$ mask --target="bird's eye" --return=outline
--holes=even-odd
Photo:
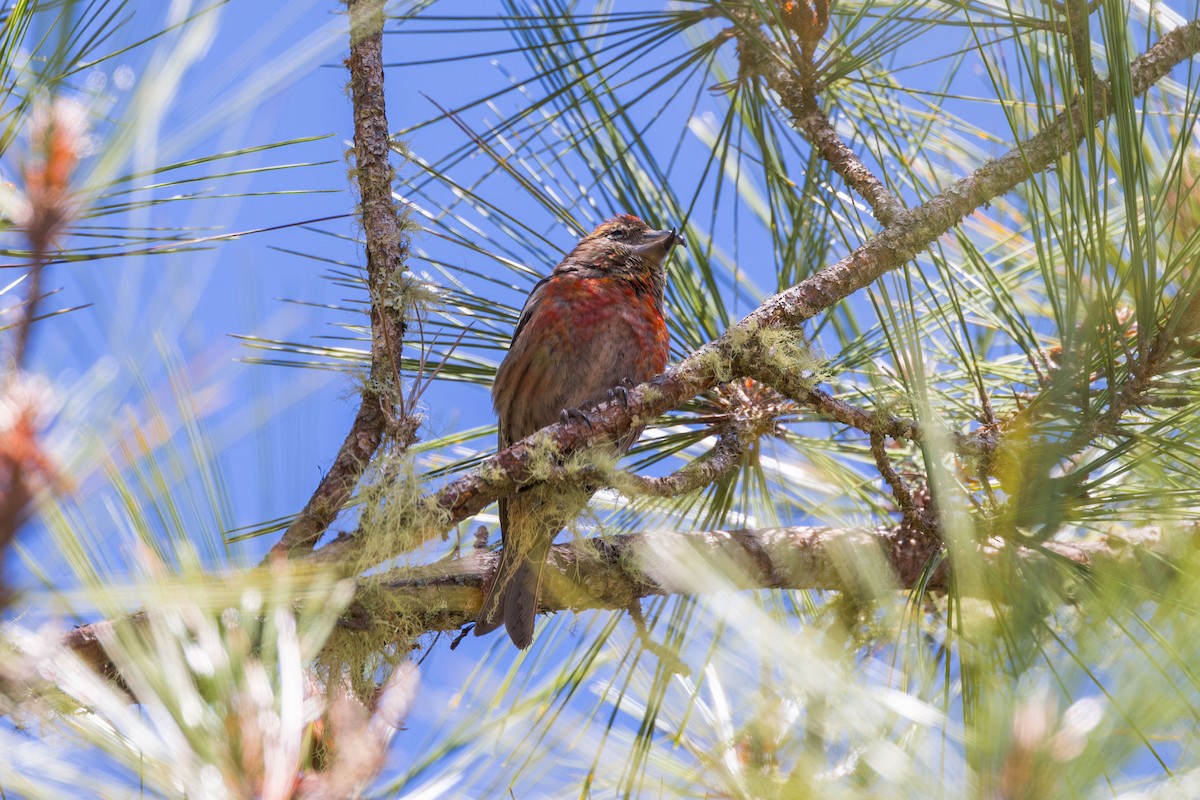
[[[625,231],[618,229],[609,232],[608,236],[610,239],[619,240],[625,238]]]

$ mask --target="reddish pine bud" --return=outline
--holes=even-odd
[[[50,412],[57,404],[52,387],[41,377],[8,375],[4,388],[4,395],[0,402],[0,498],[16,494],[31,494],[35,483],[60,491],[68,491],[71,487],[69,480],[60,473],[54,460],[42,447],[40,437],[49,422]]]
[[[28,128],[31,150],[29,159],[22,169],[25,186],[25,203],[15,221],[24,228],[34,253],[45,254],[74,214],[74,205],[70,184],[71,176],[85,146],[87,135],[86,112],[79,104],[67,100],[57,99],[50,104],[37,107],[33,112]]]
[[[815,53],[817,45],[827,30],[829,21],[829,0],[785,0],[779,4],[780,15],[786,25],[797,37],[798,42],[805,57],[811,60]]]

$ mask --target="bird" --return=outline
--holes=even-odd
[[[535,285],[522,309],[508,351],[498,369],[491,394],[498,419],[498,442],[500,450],[536,431],[664,371],[669,355],[669,334],[664,315],[665,261],[675,246],[687,246],[677,229],[655,230],[633,214],[617,214],[583,237],[552,271]],[[550,547],[557,533],[582,512],[595,487],[534,485],[498,502],[502,545],[494,576],[488,585],[474,628],[475,635],[484,635],[503,625],[515,646],[524,650],[532,643],[538,596]],[[624,454],[642,432],[638,427],[611,444],[614,455]]]

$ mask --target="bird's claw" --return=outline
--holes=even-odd
[[[628,390],[634,384],[628,379],[623,379],[621,383],[613,387],[608,390],[608,400],[619,399],[621,403],[624,407],[628,408],[629,404],[629,397]]]
[[[628,394],[628,390],[623,386],[616,386],[608,390],[608,395],[607,399],[610,401],[618,398],[624,407],[628,407],[629,403]]]
[[[590,430],[592,425],[586,414],[578,408],[568,408],[561,411],[559,420],[563,423],[579,423],[586,424]]]

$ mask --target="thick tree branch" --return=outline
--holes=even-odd
[[[712,581],[692,568],[705,563],[727,576],[724,588],[751,589],[822,590],[859,593],[876,580],[861,569],[879,555],[897,589],[945,592],[951,583],[948,559],[929,572],[928,568],[942,544],[930,538],[916,536],[905,526],[857,530],[817,527],[799,527],[687,533],[660,532],[627,534],[554,545],[548,562],[558,574],[547,579],[540,599],[542,612],[626,608],[640,598],[659,595],[698,594],[714,591]],[[390,600],[357,617],[351,610],[345,625],[395,624],[416,636],[426,632],[457,629],[477,617],[484,582],[492,575],[498,555],[495,551],[475,550],[465,558],[414,568],[401,569],[360,579],[361,592],[386,591]],[[1060,558],[1086,568],[1102,563],[1135,564],[1162,541],[1158,530],[1143,530],[1131,541],[1117,540],[1076,543],[1050,542],[1040,551],[996,542],[980,549],[980,556],[995,569],[1042,563],[1048,558]],[[100,630],[115,623],[104,621],[73,629],[62,641],[99,673],[118,681],[119,673],[103,649]],[[146,620],[141,611],[115,624],[142,625]]]
[[[716,340],[704,346],[669,371],[629,391],[625,402],[609,401],[586,413],[586,420],[554,424],[505,449],[474,470],[426,497],[422,513],[408,523],[408,534],[395,544],[411,547],[424,540],[444,535],[452,526],[534,479],[533,462],[548,452],[570,454],[618,436],[661,415],[720,382],[734,379],[733,362],[764,329],[794,328],[912,259],[972,212],[1048,167],[1081,142],[1090,129],[1084,124],[1089,115],[1075,103],[1049,127],[917,207],[901,213],[892,225],[831,266],[773,297]],[[1200,51],[1200,21],[1192,21],[1171,31],[1129,64],[1134,95],[1143,93],[1185,59]],[[346,568],[359,568],[366,549],[361,537],[344,534],[312,555],[320,563],[345,562]],[[1089,118],[1101,120],[1113,112],[1112,94],[1106,83],[1098,86]],[[381,561],[400,552],[377,546],[370,549],[370,560]]]
[[[889,569],[894,586],[902,591],[920,588],[941,594],[950,587],[950,562],[943,559],[931,572],[927,571],[942,544],[902,526],[857,530],[816,527],[800,527],[684,533],[662,532],[626,534],[598,539],[587,539],[553,546],[549,563],[559,575],[546,578],[540,602],[541,612],[626,608],[642,597],[713,592],[713,580],[695,566],[705,563],[727,577],[721,588],[815,590],[861,593],[877,577],[865,574],[876,554]],[[412,570],[398,570],[373,578],[379,588],[404,595],[400,608],[421,610],[417,626],[422,632],[455,629],[475,619],[480,606],[482,586],[494,570],[497,552],[478,551],[466,559]],[[1144,548],[1158,545],[1158,532],[1141,532],[1136,547],[1126,542],[1048,543],[1043,552],[999,542],[980,549],[980,556],[994,569],[1033,564],[1049,558],[1059,558],[1086,568],[1102,562],[1135,562]]]
[[[687,533],[655,532],[582,540],[553,547],[548,564],[559,574],[545,578],[539,602],[541,612],[594,609],[624,609],[640,598],[658,595],[695,594],[713,591],[713,582],[692,568],[704,562],[727,576],[726,589],[802,589],[853,590],[862,585],[848,554],[880,553],[893,568],[898,586],[917,587],[939,544],[915,538],[897,528],[857,531],[799,526],[793,528]],[[416,625],[423,630],[451,630],[473,620],[478,612],[483,584],[495,567],[496,552],[478,551],[467,559],[411,570],[398,570],[378,577],[378,586],[406,598],[402,608],[426,610]],[[929,580],[929,590],[945,590],[947,583],[946,566],[939,566]]]
[[[309,500],[272,551],[272,555],[313,547],[350,497],[365,468],[391,427],[404,447],[411,443],[415,427],[406,418],[397,426],[391,424],[401,389],[399,374],[400,350],[405,331],[404,310],[394,301],[399,295],[398,274],[403,271],[408,249],[392,197],[394,171],[390,163],[391,142],[386,112],[382,50],[382,32],[385,19],[382,0],[349,0],[351,48],[346,64],[349,70],[354,119],[354,146],[356,173],[361,199],[361,220],[366,241],[367,275],[370,294],[371,364],[358,412],[333,464]]]

